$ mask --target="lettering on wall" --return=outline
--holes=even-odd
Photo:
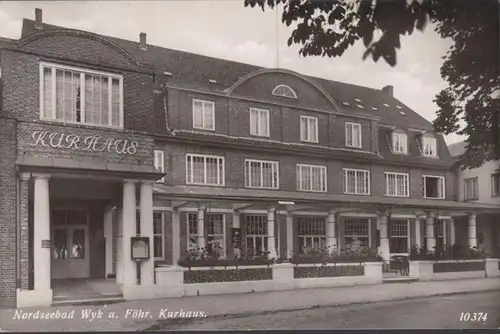
[[[29,144],[31,147],[35,147],[39,146],[65,149],[69,149],[85,151],[104,152],[104,151],[124,155],[133,155],[137,153],[138,143],[137,141],[129,140],[124,140],[112,138],[105,138],[98,136],[87,136],[83,137],[78,135],[46,131],[34,131],[32,135],[33,142]]]

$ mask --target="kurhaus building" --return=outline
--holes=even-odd
[[[268,251],[271,257],[283,257],[310,248],[330,247],[346,249],[356,240],[371,247],[379,247],[384,260],[395,254],[407,254],[411,245],[459,244],[476,246],[476,213],[494,210],[488,205],[456,201],[454,164],[442,136],[433,132],[432,125],[394,97],[392,86],[374,89],[312,77],[289,70],[264,68],[148,45],[144,34],[135,42],[49,25],[42,22],[42,11],[37,9],[35,21],[24,19],[20,40],[0,39],[0,210],[0,306],[51,305],[61,285],[80,279],[103,279],[116,285],[126,299],[140,298],[144,291],[155,288],[155,266],[175,266],[187,249],[199,246],[229,259],[236,250],[245,255]],[[132,260],[131,238],[138,235],[150,239],[151,256],[138,264]]]

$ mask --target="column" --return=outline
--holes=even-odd
[[[173,266],[177,266],[181,255],[181,251],[180,238],[181,233],[180,228],[180,213],[178,209],[174,209],[172,215],[172,262]]]
[[[474,213],[470,213],[468,217],[468,235],[469,247],[477,247],[476,230],[476,214]]]
[[[242,257],[243,253],[242,247],[242,243],[241,226],[240,221],[241,215],[239,211],[235,210],[232,217],[233,223],[233,231],[230,237],[232,238],[234,233],[238,232],[239,234],[239,238],[235,238],[240,241],[237,244],[234,239],[232,240],[233,252],[233,256],[237,258],[238,258]]]
[[[336,220],[335,219],[335,211],[331,211],[328,213],[327,220],[327,248],[328,248],[330,252],[335,252],[337,249],[337,245],[335,225]]]
[[[431,212],[427,213],[426,221],[427,241],[427,250],[432,251],[434,251],[434,247],[436,246],[436,241],[434,231],[435,217],[435,213]]]
[[[122,223],[122,260],[123,280],[123,284],[127,286],[133,286],[137,285],[137,274],[136,263],[131,260],[131,237],[136,236],[136,181],[132,180],[125,180],[123,187],[123,200]]]
[[[418,215],[416,215],[414,227],[415,229],[415,245],[419,247],[418,248],[422,247],[421,230],[421,217]]]
[[[41,291],[51,290],[51,250],[50,245],[43,245],[43,243],[50,242],[50,214],[49,175],[43,175],[35,174],[34,176],[34,290]]]
[[[141,285],[153,285],[155,276],[154,261],[154,241],[153,218],[153,202],[152,181],[142,181],[140,187],[140,226],[141,236],[149,238],[150,248],[149,246],[150,253],[149,259],[141,262]]]
[[[380,213],[378,216],[378,222],[380,229],[380,249],[381,255],[385,262],[390,260],[389,240],[388,235],[388,214],[384,212],[385,213]]]
[[[205,207],[199,205],[197,218],[198,224],[198,247],[201,248],[205,249],[206,247],[204,230],[205,232],[204,225]]]
[[[121,206],[117,207],[116,214],[117,223],[116,225],[117,229],[116,236],[117,234],[116,243],[116,280],[117,284],[123,284],[123,259],[124,261],[123,252],[123,208]]]
[[[268,243],[267,247],[269,254],[269,258],[271,259],[276,258],[277,255],[276,248],[275,240],[274,231],[275,213],[276,209],[272,207],[268,209],[268,240],[267,238]]]
[[[449,241],[449,245],[452,246],[454,245],[456,241],[455,226],[455,221],[452,217],[449,223],[450,224],[449,227],[450,227],[449,232],[450,239]]]
[[[289,258],[294,255],[294,241],[293,220],[293,215],[287,212],[286,217],[286,232],[287,248],[287,252],[286,257]]]
[[[109,275],[111,275],[113,270],[112,265],[113,240],[113,206],[107,206],[104,211],[104,226],[105,248],[105,276],[107,279]]]
[[[31,175],[26,173],[22,173],[19,179],[20,185],[20,195],[19,199],[20,209],[20,268],[20,277],[21,281],[20,290],[28,290],[29,288],[29,236],[29,199],[28,182],[31,176]]]

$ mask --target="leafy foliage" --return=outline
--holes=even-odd
[[[453,260],[458,259],[462,260],[467,259],[481,259],[486,257],[485,253],[477,249],[477,247],[464,247],[460,245],[456,244],[450,247],[444,246],[441,248],[436,247],[432,250],[428,250],[417,246],[412,247],[410,250],[409,259],[412,260]]]
[[[349,47],[361,41],[366,48],[362,59],[370,57],[376,62],[382,57],[390,66],[397,66],[397,49],[401,48],[401,36],[412,34],[416,30],[423,31],[429,23],[433,24],[435,31],[443,38],[451,39],[453,44],[445,55],[441,70],[441,77],[448,82],[448,87],[439,93],[434,100],[438,106],[437,117],[433,122],[436,131],[446,134],[456,133],[467,136],[467,152],[461,157],[459,164],[463,167],[479,167],[485,162],[499,157],[498,112],[500,108],[499,96],[493,95],[500,90],[499,65],[499,0],[478,0],[474,1],[452,0],[341,0],[324,1],[303,0],[245,0],[245,6],[275,9],[279,4],[283,10],[281,19],[284,24],[294,27],[287,45],[297,44],[301,46],[299,54],[303,56],[341,57]],[[458,124],[461,119],[467,124],[463,128]]]

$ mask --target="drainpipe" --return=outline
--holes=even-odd
[[[19,289],[21,288],[20,264],[20,246],[21,242],[20,233],[21,230],[20,227],[20,179],[21,178],[17,177],[16,184],[16,288]],[[19,169],[17,168],[16,176],[20,175],[19,174]]]

